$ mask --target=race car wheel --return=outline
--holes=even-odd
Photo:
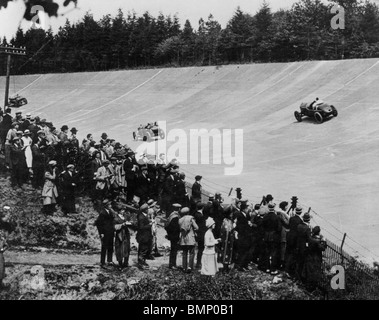
[[[20,104],[22,105],[26,105],[28,103],[26,98],[24,98],[20,100]]]
[[[302,121],[302,117],[300,113],[297,111],[295,111],[294,114],[297,121],[300,122]]]
[[[319,112],[316,112],[314,115],[314,117],[317,122],[318,123],[320,123],[320,125],[323,121],[324,120],[322,116]]]
[[[143,141],[147,141],[148,139],[148,137],[147,136],[143,136]]]
[[[338,112],[336,108],[333,106],[331,106],[332,110],[332,113],[334,117],[337,117],[338,116]]]
[[[161,139],[164,139],[165,138],[165,134],[163,130],[160,130],[159,135]]]

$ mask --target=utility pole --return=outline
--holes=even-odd
[[[8,55],[7,56],[7,64],[6,85],[5,92],[4,107],[4,111],[8,104],[9,92],[10,77],[11,59],[12,55],[16,55],[25,56],[26,54],[26,48],[24,47],[17,48],[13,46],[12,47],[8,47],[0,46],[0,53]]]

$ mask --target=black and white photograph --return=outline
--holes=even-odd
[[[0,300],[104,300],[133,301],[137,317],[160,316],[168,318],[204,315],[231,317],[240,315],[239,302],[270,300],[379,300],[379,0],[4,0],[0,0]]]

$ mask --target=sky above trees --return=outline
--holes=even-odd
[[[117,11],[120,7],[125,13],[129,11],[135,10],[137,14],[142,14],[147,11],[156,16],[160,12],[166,15],[177,15],[182,25],[188,18],[192,25],[196,26],[200,18],[206,19],[211,14],[224,28],[238,6],[247,13],[255,14],[262,5],[263,0],[109,0],[78,0],[78,5],[75,10],[72,2],[68,7],[63,7],[64,0],[55,0],[60,6],[58,13],[65,15],[45,19],[47,27],[51,26],[54,32],[58,31],[59,27],[64,25],[67,18],[72,22],[76,22],[82,19],[86,12],[90,11],[96,20],[107,14],[117,15]],[[25,6],[22,0],[9,1],[7,8],[0,9],[0,38],[5,36],[9,39],[14,36],[20,23],[25,32],[30,27],[32,23],[22,19]],[[289,9],[296,0],[266,0],[274,12],[280,8]]]

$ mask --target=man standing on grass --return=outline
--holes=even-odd
[[[95,222],[95,224],[98,230],[101,241],[101,256],[100,263],[102,268],[114,266],[114,264],[112,261],[113,256],[114,234],[114,218],[113,211],[111,207],[111,203],[107,198],[103,202],[103,206],[97,219]],[[105,265],[105,259],[107,256],[107,265]]]

